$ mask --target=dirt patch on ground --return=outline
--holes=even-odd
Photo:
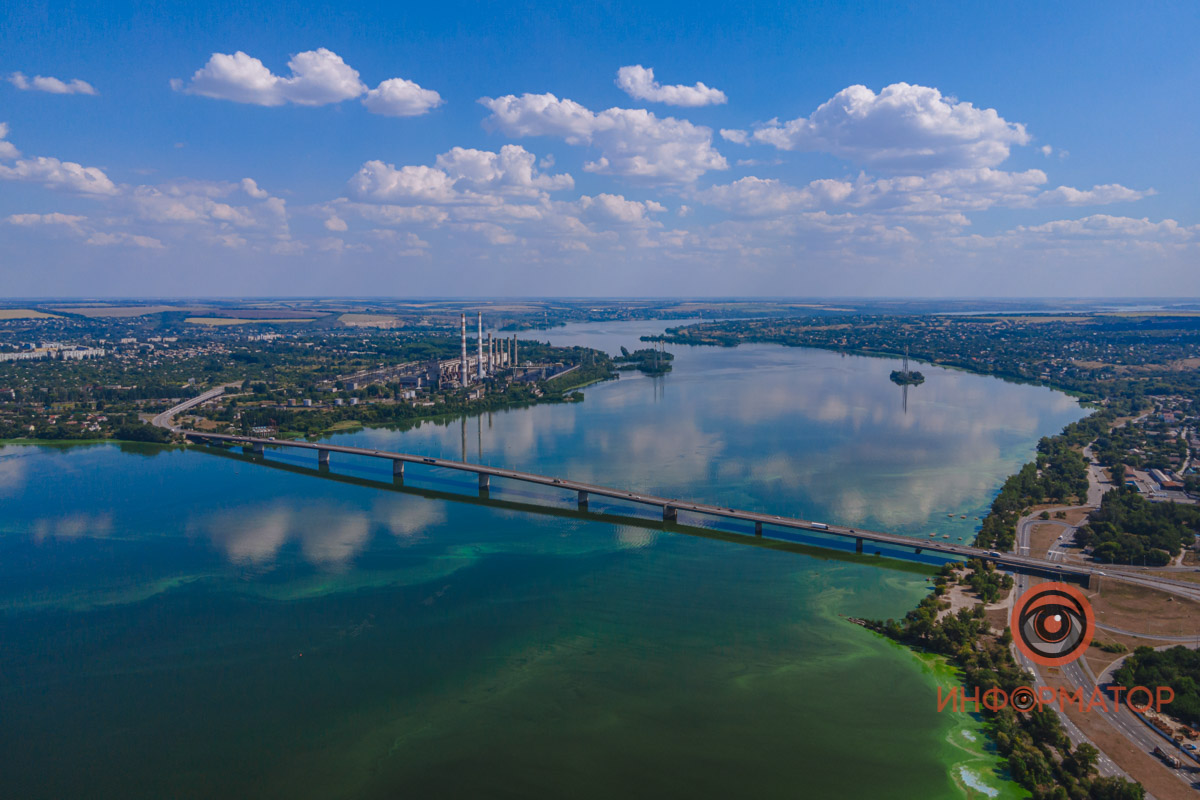
[[[339,318],[339,322],[348,326],[359,327],[388,328],[401,327],[406,324],[404,320],[392,315],[381,315],[361,313],[344,313]]]
[[[57,318],[56,315],[46,313],[30,309],[13,309],[0,309],[0,320],[33,319]]]
[[[1099,592],[1088,593],[1088,598],[1094,608],[1097,623],[1138,633],[1145,634],[1145,638],[1152,638],[1155,634],[1163,636],[1200,636],[1200,603],[1163,592],[1153,588],[1125,583],[1102,577]]]
[[[1005,629],[1009,627],[1009,620],[1011,613],[1011,609],[1006,606],[989,606],[985,613],[985,618],[993,632],[1001,635]]]
[[[1041,522],[1032,526],[1030,533],[1030,554],[1039,557],[1044,557],[1050,547],[1066,530],[1063,526],[1052,522]]]
[[[195,311],[196,307],[177,307],[161,305],[147,305],[145,306],[81,306],[73,307],[69,306],[55,307],[55,310],[76,314],[92,318],[106,317],[117,318],[126,318],[160,313],[168,311]]]
[[[1088,516],[1089,511],[1084,509],[1074,509],[1065,512],[1065,517],[1059,520],[1073,526],[1078,526],[1084,522]]]
[[[209,326],[229,326],[255,324],[307,323],[312,322],[313,318],[279,318],[275,319],[261,318],[203,317],[189,317],[184,320],[185,323]]]
[[[1075,706],[1067,705],[1066,715],[1100,750],[1134,779],[1140,782],[1149,793],[1160,800],[1194,800],[1196,794],[1156,758],[1145,752],[1116,730],[1102,711],[1080,712]],[[1075,687],[1059,675],[1057,670],[1046,670],[1044,677],[1047,686],[1073,691]]]
[[[948,592],[940,599],[950,603],[950,608],[939,611],[938,618],[939,620],[947,616],[955,615],[963,608],[973,608],[983,601],[968,585],[956,584],[949,588]]]

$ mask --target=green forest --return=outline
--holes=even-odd
[[[1200,531],[1200,507],[1170,503],[1151,503],[1131,487],[1121,487],[1104,495],[1100,507],[1091,513],[1089,523],[1076,532],[1076,541],[1083,547],[1091,546],[1096,560],[1107,563],[1142,564],[1149,566],[1164,566],[1195,540],[1195,532]]]

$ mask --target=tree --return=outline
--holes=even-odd
[[[1092,744],[1084,742],[1080,744],[1068,755],[1063,759],[1063,768],[1079,779],[1085,777],[1095,768],[1099,758],[1099,752]]]

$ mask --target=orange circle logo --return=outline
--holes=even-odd
[[[1060,666],[1078,659],[1086,650],[1093,638],[1095,627],[1094,612],[1082,592],[1076,587],[1061,583],[1046,583],[1032,587],[1019,598],[1013,609],[1010,625],[1018,649],[1036,663],[1045,666]]]

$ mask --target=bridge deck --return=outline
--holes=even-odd
[[[1083,580],[1100,571],[1084,565],[1074,565],[1010,553],[996,554],[979,548],[812,521],[659,496],[562,478],[439,458],[387,451],[327,444],[186,431],[185,437],[200,442],[226,442],[233,445],[290,448],[316,451],[320,454],[337,453],[378,458],[408,464],[419,464],[477,474],[484,488],[486,479],[503,478],[662,508],[666,516],[682,511],[716,517],[756,523],[756,528],[768,526],[853,539],[860,543],[866,541],[897,547],[940,553],[953,558],[984,558],[1005,569],[1042,575],[1068,576]]]

